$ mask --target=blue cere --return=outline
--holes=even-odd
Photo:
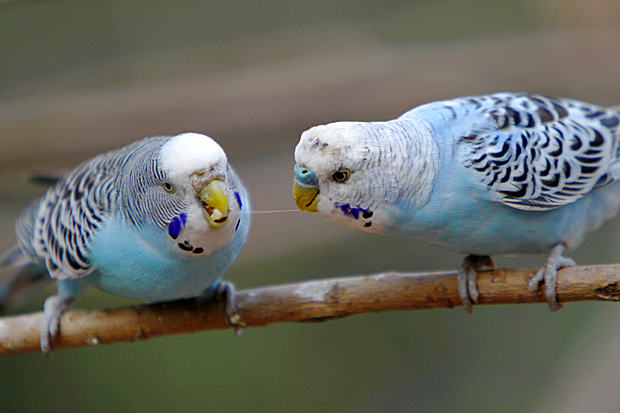
[[[240,193],[237,191],[235,191],[234,194],[238,203],[240,210],[243,206],[241,199]]]
[[[296,165],[294,170],[295,180],[300,184],[306,186],[310,186],[314,187],[318,186],[318,179],[316,175],[311,171],[308,168]]]
[[[181,231],[185,226],[187,217],[185,213],[181,213],[179,217],[174,217],[169,225],[168,230],[169,235],[174,239],[176,239],[180,233]]]

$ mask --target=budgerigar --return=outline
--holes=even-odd
[[[493,264],[489,256],[494,254],[549,253],[548,259],[528,285],[534,292],[544,280],[547,300],[553,312],[560,307],[555,295],[557,270],[575,263],[562,255],[564,249],[579,246],[585,233],[617,213],[620,201],[619,111],[575,100],[520,93],[498,93],[490,95],[466,97],[421,105],[393,120],[381,122],[339,122],[314,127],[304,132],[295,150],[294,197],[299,208],[306,211],[319,212],[327,219],[359,230],[387,235],[414,237],[468,255],[461,263],[458,280],[460,297],[466,310],[471,311],[471,300],[477,302],[476,271],[484,264]]]
[[[88,284],[121,296],[147,301],[162,301],[201,296],[214,296],[221,288],[220,277],[236,259],[245,241],[249,228],[249,205],[243,187],[228,163],[225,153],[215,141],[201,134],[187,133],[171,137],[147,138],[117,150],[102,154],[82,163],[23,211],[16,224],[18,246],[4,256],[4,267],[17,267],[15,281],[20,274],[42,274],[46,272],[56,281],[58,292],[45,301],[41,335],[41,348],[44,353],[50,353],[50,341],[59,331],[60,316],[82,286]]]

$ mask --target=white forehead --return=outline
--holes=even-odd
[[[196,133],[184,133],[171,138],[162,146],[159,159],[162,170],[168,173],[172,178],[176,175],[181,175],[185,177],[203,169],[214,167],[219,168],[224,172],[227,159],[223,149],[212,139],[208,136]]]
[[[356,122],[337,122],[326,125],[322,125],[316,126],[302,133],[300,140],[295,150],[295,158],[296,162],[312,169],[316,173],[320,174],[324,168],[326,172],[333,170],[335,164],[339,164],[343,162],[349,162],[358,160],[362,151],[365,151],[368,147],[364,133],[364,129],[360,128],[360,124]]]

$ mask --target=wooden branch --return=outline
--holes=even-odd
[[[317,321],[363,313],[400,310],[460,307],[455,272],[415,274],[386,273],[374,275],[320,280],[239,291],[234,295],[240,325],[247,327],[263,326],[274,323],[294,321]],[[128,341],[143,340],[153,337],[199,331],[232,328],[226,323],[223,301],[201,304],[197,300],[190,299],[173,302],[136,306],[107,310],[86,311],[70,310],[62,316],[60,336],[53,344],[54,349]],[[614,265],[565,268],[559,272],[557,290],[559,302],[594,300],[620,301],[620,264]],[[542,292],[532,293],[527,288],[527,282],[538,269],[501,269],[480,272],[478,284],[480,293],[479,304],[545,303]],[[0,318],[0,354],[39,351],[39,332],[42,313]]]

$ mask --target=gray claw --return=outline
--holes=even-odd
[[[459,296],[463,307],[466,312],[470,314],[473,312],[473,306],[472,301],[470,297],[468,285],[469,283],[468,281],[470,277],[464,263],[465,259],[461,263],[459,267],[457,279],[458,289]]]
[[[477,303],[479,298],[479,294],[477,286],[477,272],[484,267],[489,267],[494,268],[494,264],[492,260],[489,256],[469,255],[462,260],[459,266],[457,280],[459,296],[461,300],[462,305],[466,312],[471,314],[473,311],[473,303]]]
[[[44,316],[41,324],[40,337],[40,345],[42,353],[48,357],[51,353],[51,341],[58,336],[60,329],[60,322],[63,313],[69,305],[73,302],[74,298],[71,294],[65,293],[62,293],[48,297],[45,301],[44,306]]]
[[[235,328],[235,332],[237,335],[241,335],[243,324],[239,315],[237,314],[234,300],[235,292],[235,288],[233,284],[229,282],[220,282],[218,289],[218,295],[224,298],[226,303],[225,308],[227,323]]]
[[[566,267],[575,266],[576,264],[573,260],[562,256],[565,246],[564,244],[559,244],[552,248],[548,257],[543,266],[539,269],[534,277],[532,277],[528,283],[528,287],[530,291],[534,292],[538,290],[541,282],[544,282],[545,286],[545,294],[549,307],[552,312],[558,311],[563,305],[557,301],[556,285],[557,287],[557,276],[558,270]]]

